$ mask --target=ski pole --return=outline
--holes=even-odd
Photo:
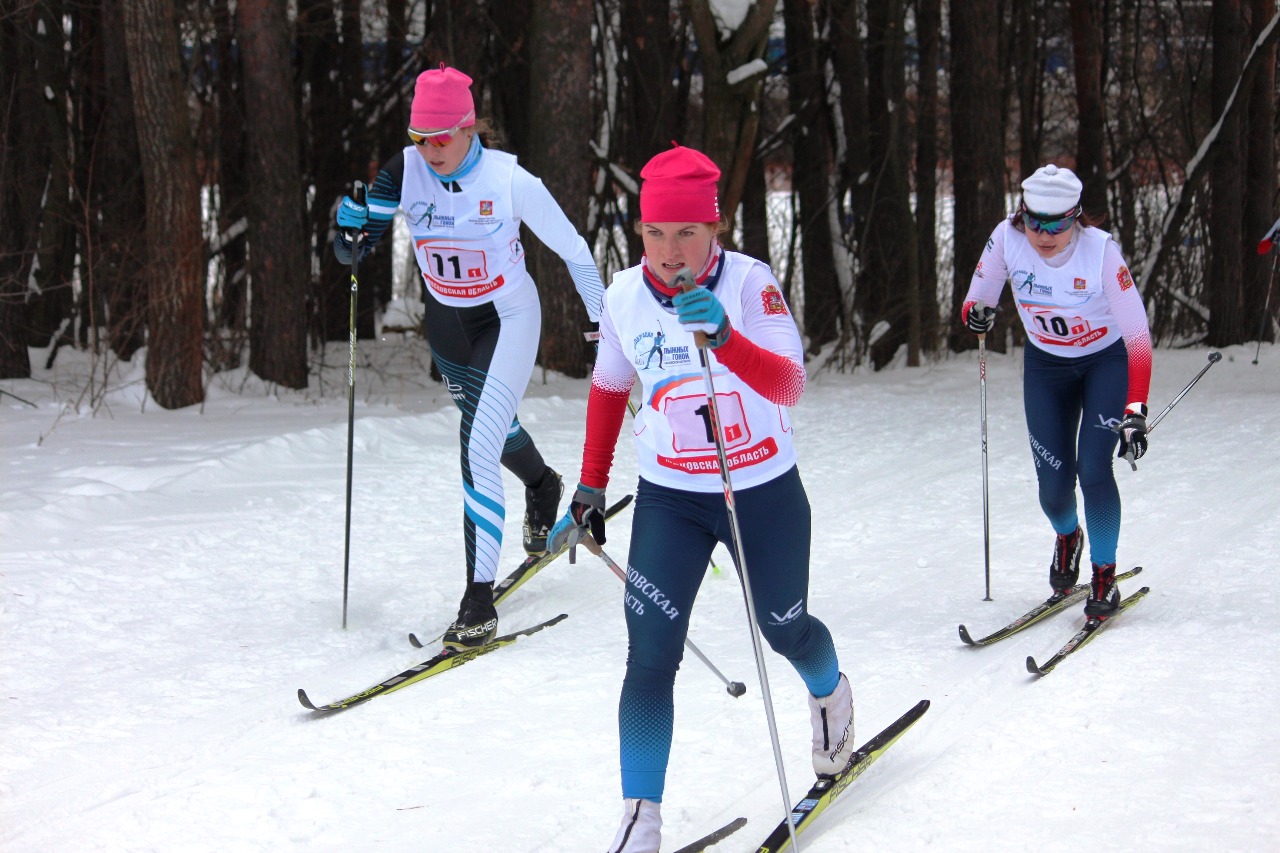
[[[352,503],[355,385],[355,374],[357,343],[357,308],[359,251],[362,231],[352,229],[348,234],[352,247],[350,266],[349,329],[348,396],[348,426],[347,439],[344,553],[342,615],[342,628],[346,630],[347,622]],[[353,189],[356,201],[363,203],[365,186],[361,181],[355,181]]]
[[[1273,264],[1270,280],[1264,303],[1264,309],[1261,316],[1255,357],[1252,364],[1257,365],[1259,361],[1260,349],[1269,315],[1269,305],[1272,291],[1274,287],[1277,271],[1280,267],[1280,253],[1277,253],[1276,259]],[[1277,220],[1257,246],[1257,254],[1262,255],[1269,253],[1275,245],[1275,241],[1280,238],[1280,219]]]
[[[736,698],[745,694],[746,688],[744,683],[736,681],[730,681],[687,636],[684,643],[687,649],[702,661],[725,685],[728,693]],[[588,533],[582,537],[579,541],[587,550],[601,559],[620,580],[626,583],[626,573],[602,548]]]
[[[730,540],[743,590],[753,650],[755,656],[785,815],[792,848],[799,852],[794,823],[791,819],[791,804],[761,641],[757,629],[757,618],[749,580],[749,573],[740,535],[733,490],[720,422],[712,373],[712,356],[708,351],[706,334],[694,332],[701,364],[710,421],[726,505]],[[682,267],[672,280],[672,285],[690,291],[699,287],[689,267]]]
[[[1184,388],[1152,421],[1146,431],[1149,435],[1161,421],[1192,388],[1209,369],[1221,359],[1221,354],[1217,351],[1211,351],[1208,355],[1208,362]],[[1131,453],[1126,453],[1124,457],[1129,463],[1132,469],[1137,471],[1136,460],[1132,458]],[[1119,431],[1119,426],[1112,426],[1113,430]]]
[[[1269,305],[1272,291],[1274,287],[1277,271],[1280,267],[1280,253],[1278,253],[1273,264],[1271,275],[1266,297],[1264,301],[1264,309],[1260,321],[1260,325],[1255,353],[1255,357],[1251,363],[1256,366],[1259,362],[1260,348],[1263,341],[1266,325],[1269,319]]]
[[[981,456],[982,464],[982,501],[984,552],[985,601],[991,601],[990,588],[990,539],[989,504],[987,407],[985,334],[978,334],[979,351],[980,385]]]

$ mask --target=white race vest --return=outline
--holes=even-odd
[[[1119,325],[1103,292],[1103,259],[1110,236],[1106,231],[1090,227],[1081,230],[1071,255],[1061,267],[1052,267],[1039,256],[1032,245],[1012,228],[1005,236],[1005,260],[1018,312],[1029,337],[1040,348],[1048,352],[1067,357],[1083,356],[1103,349],[1121,337]]]
[[[420,155],[410,148],[405,151],[401,205],[411,234],[411,245],[429,292],[443,304],[461,307],[491,302],[498,291],[533,286],[526,271],[524,250],[520,240],[520,224],[512,212],[512,177],[517,158],[505,152],[486,150],[473,172],[453,186],[462,188],[462,192],[451,192],[430,170]]]
[[[703,372],[692,333],[684,331],[674,315],[659,304],[644,283],[639,265],[617,273],[605,293],[607,309],[624,353],[634,365],[642,385],[643,402],[633,421],[640,475],[650,482],[687,491],[716,492],[722,489]],[[767,482],[791,469],[797,463],[787,407],[767,401],[717,362],[712,376],[733,488],[745,488]],[[742,305],[747,298],[758,301],[771,284],[778,300],[782,299],[766,266],[747,256],[727,251],[715,293],[735,330],[745,328]],[[784,321],[795,327],[788,314]]]

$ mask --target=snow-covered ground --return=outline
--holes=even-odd
[[[0,847],[7,851],[601,851],[620,818],[615,713],[625,654],[621,583],[594,557],[560,561],[514,595],[501,612],[505,631],[567,612],[564,623],[465,667],[336,715],[315,719],[295,699],[299,686],[320,702],[342,697],[427,657],[406,642],[408,631],[439,632],[453,616],[463,579],[456,414],[446,394],[426,377],[421,343],[362,344],[357,393],[348,629],[341,629],[347,426],[344,346],[331,348],[324,382],[303,393],[267,389],[241,372],[214,379],[205,406],[173,412],[142,404],[141,366],[115,381],[94,415],[72,410],[89,367],[63,351],[56,372],[1,384],[0,411]],[[830,626],[855,691],[860,742],[923,697],[932,710],[800,839],[808,851],[1275,850],[1280,843],[1280,617],[1280,347],[1233,347],[1151,435],[1151,451],[1134,472],[1118,464],[1125,514],[1119,559],[1144,566],[1149,598],[1043,680],[1028,676],[1025,656],[1048,657],[1083,620],[1074,609],[1001,644],[975,651],[958,642],[957,623],[985,634],[1046,595],[1051,532],[1039,511],[1021,409],[1020,355],[988,358],[992,602],[984,602],[977,354],[919,368],[815,377],[795,414],[802,472],[816,516],[811,609]],[[717,850],[752,851],[783,812],[739,588],[726,553],[716,553],[723,571],[703,585],[690,637],[726,675],[749,685],[738,700],[692,655],[678,680],[675,742],[664,806],[668,850],[742,815],[750,822]],[[519,414],[548,458],[572,484],[578,472],[587,383],[539,373]],[[804,686],[778,657],[767,659],[792,796],[809,783]],[[1207,350],[1157,351],[1151,406],[1158,413],[1206,363]],[[520,490],[509,479],[506,564],[519,560]],[[634,487],[635,453],[622,441],[610,499]],[[609,527],[608,553],[624,562],[630,523],[628,514]]]

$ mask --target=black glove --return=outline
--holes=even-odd
[[[567,546],[574,546],[587,531],[598,545],[605,544],[605,490],[588,487],[579,484],[566,513],[552,528],[548,537],[548,550],[553,552]]]
[[[965,327],[976,334],[986,334],[993,328],[995,321],[996,309],[985,305],[981,302],[976,302],[968,306],[964,319]]]
[[[1127,458],[1131,463],[1142,457],[1148,449],[1147,434],[1146,406],[1141,404],[1133,404],[1126,411],[1125,416],[1117,428],[1120,438],[1117,458]]]

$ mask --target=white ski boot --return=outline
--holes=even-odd
[[[660,811],[661,805],[653,800],[626,798],[624,802],[624,812],[621,825],[609,849],[609,853],[658,853],[661,837],[662,820]]]
[[[854,712],[851,688],[847,678],[842,672],[835,690],[828,696],[819,698],[810,695],[809,700],[813,732],[812,739],[812,754],[814,770],[819,775],[835,775],[846,767],[854,750]]]

